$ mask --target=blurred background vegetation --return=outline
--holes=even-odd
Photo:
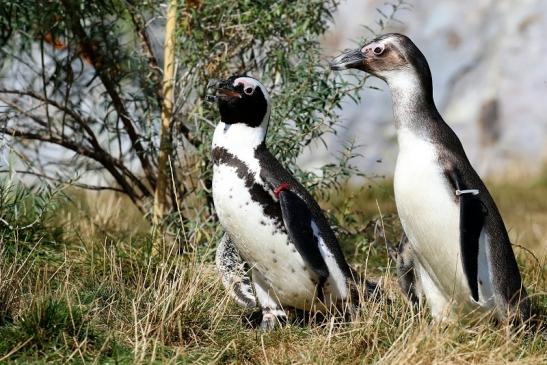
[[[113,190],[126,195],[144,215],[148,214],[158,182],[158,157],[162,94],[164,7],[155,2],[108,1],[84,2],[66,0],[49,2],[9,2],[2,10],[2,60],[0,92],[2,115],[0,130],[9,166],[3,173],[32,175],[38,178],[94,190]],[[214,105],[204,104],[207,82],[211,79],[246,73],[259,79],[272,91],[274,105],[269,143],[278,157],[309,181],[309,187],[319,189],[337,184],[349,175],[351,151],[340,157],[341,164],[328,166],[330,173],[320,176],[301,171],[294,162],[305,147],[331,130],[337,119],[336,113],[343,95],[360,85],[329,78],[321,56],[319,38],[326,31],[337,2],[191,1],[179,3],[176,31],[175,99],[172,119],[167,133],[169,142],[168,213],[177,212],[176,225],[189,224],[189,229],[196,229],[191,221],[211,217],[209,151],[211,133],[218,118]]]
[[[162,221],[162,240],[158,240],[150,220],[158,184],[164,74],[164,48],[167,3],[152,1],[93,1],[61,0],[44,2],[4,0],[0,8],[0,361],[142,363],[174,361],[187,362],[367,362],[408,363],[461,360],[497,363],[510,359],[524,359],[532,364],[547,361],[544,340],[518,334],[512,337],[488,324],[472,331],[464,327],[430,329],[425,320],[418,325],[395,287],[388,249],[401,235],[389,179],[358,167],[368,148],[360,146],[362,136],[347,130],[341,115],[373,83],[361,74],[341,76],[327,72],[323,47],[339,14],[339,1],[256,1],[216,0],[172,1],[177,7],[173,111],[167,131],[166,208]],[[366,307],[355,324],[320,323],[306,328],[296,324],[266,337],[248,327],[247,314],[227,299],[210,262],[220,233],[210,197],[210,137],[219,116],[214,106],[204,101],[208,79],[246,73],[261,80],[271,92],[274,106],[268,139],[269,147],[318,199],[330,217],[351,264],[358,270],[381,280],[395,302]],[[541,302],[546,285],[547,177],[540,175],[519,184],[502,182],[490,185],[508,226],[528,286]],[[384,4],[362,32],[369,37],[399,24],[398,15],[412,13],[411,3],[396,1]],[[309,168],[309,156],[324,147],[330,154]],[[440,332],[433,342],[429,338],[432,330]],[[332,149],[333,138],[345,137]]]

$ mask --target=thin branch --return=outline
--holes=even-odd
[[[107,158],[107,156],[93,151],[75,142],[63,139],[55,135],[43,135],[26,131],[23,131],[7,127],[0,127],[0,133],[29,140],[35,140],[55,144],[76,152],[79,155],[93,159],[101,163],[110,173],[123,190],[138,207],[142,206],[140,202],[142,197],[137,194],[132,186],[127,182],[125,178]]]
[[[44,97],[32,91],[23,91],[4,89],[0,89],[0,93],[13,94],[23,96],[28,96],[50,105],[67,114],[86,132],[89,141],[94,148],[95,155],[103,157],[101,160],[105,160],[117,167],[137,185],[142,194],[151,197],[152,193],[142,181],[129,170],[121,160],[115,158],[102,148],[94,132],[80,114],[70,108],[66,107],[51,99],[44,99]],[[38,117],[26,112],[19,107],[17,105],[0,98],[4,102],[35,121],[43,124],[40,125],[47,126]],[[65,140],[65,136],[61,135],[61,140]],[[94,158],[95,160],[100,161]]]
[[[45,67],[44,52],[44,43],[43,38],[42,38],[39,43],[40,43],[40,51],[41,69],[42,91],[44,95],[44,98],[47,99],[47,84]],[[45,109],[46,119],[48,127],[48,131],[51,135],[52,131],[51,126],[51,122],[49,110],[49,106],[46,102],[45,107]]]
[[[92,43],[80,22],[82,17],[77,6],[71,0],[62,0],[63,5],[70,14],[69,19],[72,31],[78,39],[84,53],[89,59],[107,92],[118,115],[122,122],[139,160],[152,189],[155,190],[156,182],[155,172],[149,160],[141,141],[141,136],[138,134],[120,95],[116,89],[116,85],[107,74],[102,60],[104,56],[99,49],[95,48]]]
[[[48,175],[32,171],[22,170],[17,170],[13,171],[7,170],[0,170],[0,173],[5,173],[14,172],[20,174],[32,175],[37,177],[56,182],[57,183],[64,184],[84,189],[89,190],[99,191],[106,190],[114,191],[122,193],[125,193],[125,191],[119,188],[108,186],[99,186],[91,185],[83,183],[79,183],[71,181],[67,181],[60,178],[53,177]]]
[[[54,100],[48,98],[38,94],[32,91],[24,91],[5,89],[0,89],[0,93],[20,95],[21,96],[27,96],[33,98],[42,102],[46,105],[50,105],[63,112],[73,118],[74,121],[83,128],[89,137],[90,141],[94,147],[99,147],[99,143],[94,132],[93,131],[82,118],[80,114],[71,109],[60,104]],[[9,106],[13,106],[13,104]]]
[[[141,40],[143,50],[147,59],[149,68],[153,74],[153,79],[155,86],[156,92],[155,94],[158,105],[161,105],[162,101],[162,93],[160,80],[162,79],[162,70],[153,52],[152,45],[146,29],[146,24],[142,20],[142,16],[137,13],[135,6],[131,5],[130,3],[126,2],[127,7],[126,8],[129,14],[135,30]]]
[[[48,124],[36,116],[24,110],[18,105],[9,100],[0,97],[0,101],[4,103],[11,108],[15,110],[19,113],[27,117],[33,121],[37,124],[45,128],[48,128]],[[6,118],[2,118],[2,120],[6,120]]]

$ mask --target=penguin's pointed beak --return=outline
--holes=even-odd
[[[210,81],[209,79],[207,86],[206,85],[207,93],[205,100],[208,102],[216,102],[218,98],[216,94],[216,90],[218,85],[221,81],[217,79],[211,79]]]
[[[336,71],[348,69],[352,68],[359,69],[363,69],[364,63],[366,59],[364,55],[361,51],[361,49],[354,49],[346,51],[333,59],[329,64],[331,70],[336,70]]]
[[[233,85],[227,80],[210,79],[207,85],[207,89],[212,93],[206,96],[206,100],[212,102],[218,101],[219,98],[241,98],[242,96],[240,92],[235,89]]]

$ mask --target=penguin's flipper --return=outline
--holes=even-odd
[[[313,221],[311,212],[304,201],[295,193],[289,190],[283,190],[278,193],[278,197],[280,204],[284,223],[290,239],[306,263],[318,276],[321,285],[329,277],[329,271],[327,265],[320,251],[319,244],[319,237],[316,236],[312,227]]]
[[[460,208],[460,244],[463,268],[464,273],[465,273],[472,296],[475,301],[479,301],[478,280],[478,267],[479,241],[485,218],[485,209],[482,202],[478,196],[479,190],[468,187],[455,171],[450,174],[454,186],[456,187],[455,194],[459,198]]]
[[[484,217],[483,206],[480,199],[470,193],[465,193],[460,195],[460,243],[461,247],[464,272],[466,274],[473,298],[477,301],[479,300],[478,287],[478,267],[479,239],[484,223]]]
[[[248,268],[246,263],[241,257],[229,235],[225,233],[218,245],[215,260],[216,267],[221,276],[221,280],[224,286],[234,300],[243,307],[252,308],[257,306],[257,301],[252,286]]]

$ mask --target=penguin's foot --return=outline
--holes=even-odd
[[[265,309],[263,312],[262,321],[260,325],[260,329],[264,331],[269,331],[273,330],[277,326],[282,326],[287,323],[287,315],[283,310],[279,309],[275,309],[273,310],[269,309]]]
[[[381,301],[386,295],[383,290],[379,283],[370,281],[365,279],[365,283],[366,295],[368,299],[369,297],[372,301],[377,302]]]
[[[457,319],[452,311],[450,306],[447,306],[441,309],[435,308],[432,305],[431,312],[432,320],[432,324],[436,325],[445,326],[456,323]]]

